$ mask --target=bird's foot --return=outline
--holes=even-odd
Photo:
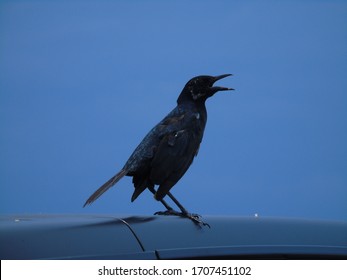
[[[172,209],[168,209],[170,210],[163,211],[159,211],[154,213],[154,215],[165,215],[170,216],[168,215],[178,216],[182,216],[182,213],[174,210]]]
[[[179,216],[185,218],[187,218],[191,220],[195,223],[201,226],[201,225],[210,227],[211,226],[203,221],[202,222],[201,215],[189,213],[187,212],[179,212],[172,209],[164,211],[159,211],[153,214],[156,215],[168,215]]]
[[[202,216],[198,214],[186,213],[182,213],[182,217],[184,217],[188,218],[198,225],[201,226],[201,225],[206,226],[208,226],[210,229],[210,225],[202,220],[201,217]]]

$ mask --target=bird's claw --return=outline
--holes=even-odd
[[[179,216],[185,218],[187,218],[191,220],[195,223],[199,225],[208,226],[210,229],[210,225],[209,224],[202,221],[201,219],[201,215],[197,214],[187,213],[175,211],[176,210],[170,209],[172,210],[161,211],[155,212],[154,215],[168,215]]]
[[[209,226],[207,227],[211,228],[209,224],[205,222],[201,219],[201,215],[195,214],[185,213],[187,214],[182,213],[184,218],[185,217],[188,218],[197,224],[201,226],[201,225],[205,226]]]
[[[167,216],[171,215],[178,216],[182,216],[182,213],[174,210],[173,209],[169,209],[171,210],[161,211],[155,212],[154,215],[167,215]]]
[[[187,215],[191,216],[197,219],[201,219],[203,217],[201,215],[192,213],[187,213]]]

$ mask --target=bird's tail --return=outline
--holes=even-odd
[[[110,188],[114,185],[123,177],[127,174],[127,170],[123,169],[105,183],[92,194],[87,200],[83,206],[84,207],[91,204],[97,199]]]

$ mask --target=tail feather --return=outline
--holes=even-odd
[[[110,188],[114,185],[123,177],[127,174],[127,170],[122,169],[120,172],[119,172],[105,183],[90,196],[87,200],[83,206],[84,207],[91,204],[97,199]]]

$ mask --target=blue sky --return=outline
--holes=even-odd
[[[172,191],[188,210],[204,215],[271,216],[336,219],[347,220],[347,1],[63,1],[39,1],[0,1],[0,155],[0,213],[73,213],[150,214],[162,209],[162,205],[154,200],[150,192],[143,193],[134,203],[129,202],[133,189],[130,178],[126,177],[91,206],[83,210],[82,205],[92,192],[119,170],[146,133],[175,106],[178,94],[189,79],[200,74],[218,75],[231,72],[235,75],[217,83],[235,88],[235,92],[221,92],[207,102],[209,118],[199,154],[190,169]]]

